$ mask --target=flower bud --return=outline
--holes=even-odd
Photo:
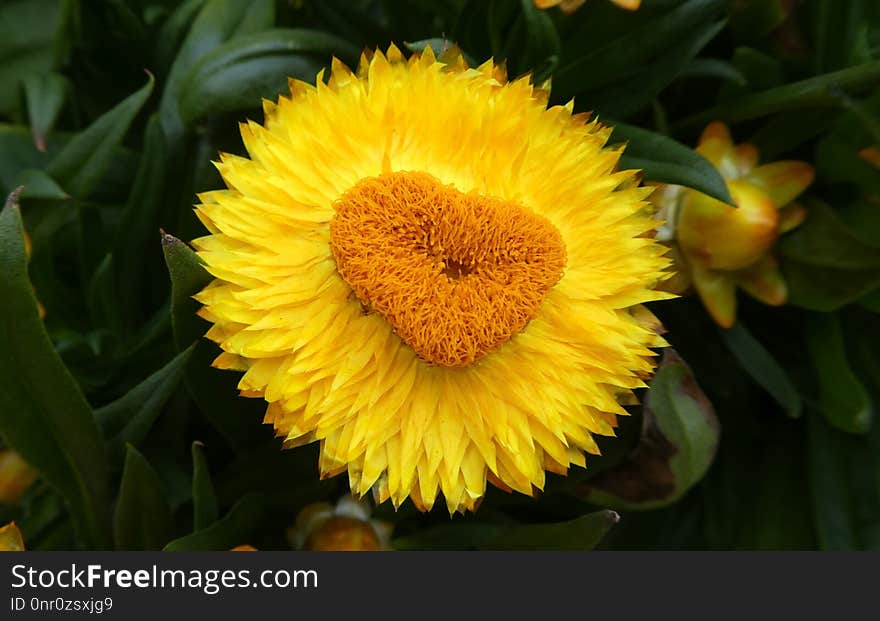
[[[288,533],[294,548],[318,551],[373,551],[387,549],[392,526],[384,522],[370,519],[370,509],[366,502],[357,500],[349,494],[339,500],[335,506],[325,503],[314,503],[305,507],[297,517],[296,524]]]
[[[681,274],[664,285],[665,290],[681,293],[690,280],[710,315],[721,327],[730,327],[736,322],[736,286],[740,287],[753,297],[769,305],[783,305],[787,298],[787,287],[771,251],[780,235],[798,226],[806,218],[806,210],[794,201],[813,181],[815,173],[810,163],[796,161],[781,161],[760,165],[758,150],[751,144],[734,145],[728,127],[722,123],[715,122],[708,125],[703,132],[696,150],[717,169],[725,180],[734,205],[729,205],[690,188],[681,188],[677,191],[662,188],[651,196],[666,223],[657,230],[657,238],[672,245],[671,253]]]
[[[0,450],[0,503],[14,504],[18,502],[23,494],[38,477],[38,471],[31,466],[16,452],[11,449]]]

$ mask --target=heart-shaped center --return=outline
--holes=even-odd
[[[560,279],[566,260],[566,248],[558,230],[546,219],[516,203],[473,193],[465,194],[425,173],[404,171],[362,179],[338,199],[330,226],[332,250],[340,273],[369,312],[377,312],[390,322],[401,339],[426,361],[439,366],[456,367],[469,365],[506,342],[536,316],[547,293]]]

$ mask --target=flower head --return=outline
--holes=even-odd
[[[409,496],[420,509],[430,509],[441,491],[450,512],[475,508],[488,482],[528,494],[544,487],[545,469],[564,474],[572,464],[584,466],[584,453],[599,453],[593,435],[613,435],[617,416],[656,365],[650,347],[664,345],[640,304],[670,296],[654,289],[667,270],[666,248],[652,238],[653,216],[633,171],[616,170],[620,151],[604,147],[611,130],[564,106],[546,108],[548,95],[525,78],[508,83],[502,67],[490,61],[473,69],[455,52],[436,60],[430,49],[407,60],[393,47],[363,59],[356,74],[335,60],[327,83],[291,82],[291,97],[265,103],[266,124],[246,123],[240,128],[250,158],[223,155],[218,167],[229,189],[203,193],[196,212],[212,234],[193,242],[216,280],[197,296],[212,327],[207,335],[224,349],[214,366],[246,372],[238,385],[242,394],[268,401],[266,418],[289,447],[319,440],[322,477],[347,472],[352,490],[400,505]]]
[[[736,286],[740,287],[757,299],[769,305],[783,305],[787,298],[787,288],[771,251],[779,235],[799,225],[806,216],[805,209],[793,201],[813,182],[814,170],[808,163],[799,161],[780,161],[758,166],[758,150],[751,144],[734,145],[728,129],[723,123],[715,122],[706,127],[696,150],[714,165],[724,178],[735,207],[688,188],[668,187],[654,195],[665,211],[667,219],[673,221],[673,233],[683,267],[708,311],[721,327],[732,327],[736,317]]]

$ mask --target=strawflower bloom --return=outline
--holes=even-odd
[[[749,143],[734,145],[728,128],[721,122],[712,122],[703,132],[696,150],[714,165],[725,180],[735,206],[731,206],[692,189],[675,186],[662,187],[653,197],[667,223],[659,229],[658,238],[675,242],[674,256],[679,264],[679,274],[689,278],[705,307],[716,323],[727,329],[736,322],[736,287],[740,288],[763,303],[778,306],[787,301],[787,287],[771,250],[779,236],[801,224],[806,216],[805,208],[793,201],[813,182],[814,168],[806,162],[790,160],[758,165],[759,154],[756,148]],[[673,290],[680,292],[688,285],[679,277]]]
[[[430,49],[406,59],[393,47],[363,58],[356,74],[335,59],[327,84],[320,73],[316,86],[291,80],[291,97],[265,103],[265,124],[245,123],[240,128],[250,158],[223,155],[217,166],[229,189],[202,193],[196,212],[211,234],[193,242],[215,281],[195,297],[204,305],[200,314],[214,324],[206,335],[223,349],[214,366],[246,372],[238,384],[241,394],[267,400],[266,418],[287,447],[320,441],[320,473],[326,478],[347,471],[352,492],[400,505],[408,496],[421,510],[430,510],[441,491],[450,512],[474,509],[489,482],[530,495],[545,484],[545,469],[564,474],[572,464],[585,466],[584,453],[599,454],[592,434],[613,435],[617,417],[655,367],[653,347],[664,345],[641,303],[670,296],[654,288],[667,274],[666,248],[653,238],[653,213],[634,171],[617,171],[620,150],[603,148],[611,130],[563,105],[547,109],[548,93],[524,78],[508,82],[502,67],[491,61],[472,69],[455,50],[437,60]]]
[[[534,0],[534,5],[540,9],[545,9],[557,6],[566,14],[571,14],[578,10],[587,0]],[[638,9],[641,4],[641,0],[610,0],[616,5],[624,9],[634,11]]]

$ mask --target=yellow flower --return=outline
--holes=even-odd
[[[0,552],[21,551],[25,550],[23,539],[20,531],[15,522],[11,522],[0,528]]]
[[[567,14],[575,13],[587,0],[534,0],[535,6],[540,9],[547,9],[558,5],[562,11]],[[635,11],[641,6],[641,0],[610,0],[616,5],[626,10]]]
[[[292,80],[291,97],[265,103],[266,124],[243,123],[241,131],[250,159],[222,154],[218,168],[229,188],[201,194],[197,214],[212,234],[193,242],[216,280],[198,295],[202,316],[215,324],[207,335],[224,349],[214,366],[246,371],[239,384],[240,393],[269,402],[265,419],[289,447],[321,441],[320,472],[326,478],[347,471],[352,491],[400,504],[409,496],[420,509],[429,510],[441,491],[450,512],[476,508],[488,481],[529,495],[544,485],[545,469],[564,474],[571,464],[585,466],[584,452],[599,453],[592,434],[613,435],[617,416],[655,366],[650,347],[663,345],[637,305],[671,296],[653,289],[668,265],[664,247],[652,238],[652,213],[633,171],[616,171],[620,151],[603,148],[611,130],[572,112],[571,105],[546,108],[548,95],[525,78],[507,83],[502,67],[490,61],[473,70],[455,52],[437,61],[430,49],[407,60],[393,47],[363,59],[356,75],[335,59],[327,84],[320,74],[316,86]]]
[[[15,451],[7,449],[0,451],[0,503],[16,504],[23,494],[38,477],[38,471],[31,466]]]
[[[783,305],[787,298],[787,288],[771,250],[779,235],[799,225],[807,215],[803,207],[791,202],[812,183],[814,172],[812,165],[798,161],[780,161],[758,166],[758,151],[752,144],[734,145],[728,129],[723,123],[715,122],[706,127],[696,150],[713,164],[723,176],[736,207],[731,206],[691,189],[683,188],[656,195],[667,212],[666,218],[674,220],[674,235],[680,251],[678,258],[683,262],[697,292],[711,316],[721,327],[729,328],[736,320],[736,286],[740,287],[757,299],[769,305]]]

